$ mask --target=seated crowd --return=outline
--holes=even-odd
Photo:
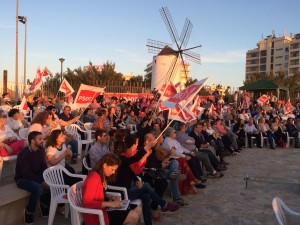
[[[42,215],[47,215],[50,203],[49,188],[43,178],[43,171],[50,166],[63,165],[70,173],[76,173],[71,165],[78,162],[78,138],[67,132],[67,127],[76,122],[82,129],[86,129],[85,124],[89,123],[95,141],[86,154],[86,158],[91,170],[83,184],[82,201],[83,207],[103,210],[105,224],[137,224],[142,214],[146,225],[151,225],[153,221],[161,221],[161,212],[175,212],[181,207],[189,204],[182,196],[189,194],[200,194],[199,189],[205,188],[207,179],[223,177],[228,164],[223,158],[240,154],[244,146],[252,148],[254,144],[261,148],[263,142],[262,138],[266,137],[271,148],[279,147],[284,148],[292,136],[295,147],[299,147],[300,118],[297,106],[292,114],[283,114],[282,105],[277,104],[272,107],[252,103],[246,111],[235,104],[218,105],[215,110],[209,109],[212,102],[203,102],[201,106],[206,108],[197,120],[187,123],[177,122],[168,127],[167,113],[156,111],[156,102],[152,99],[139,99],[135,102],[114,98],[109,101],[104,98],[98,103],[96,99],[83,113],[72,109],[63,99],[58,102],[54,99],[45,98],[41,99],[37,98],[32,109],[34,117],[29,123],[25,120],[22,112],[18,109],[13,108],[8,111],[0,110],[0,150],[1,156],[18,155],[16,167],[15,181],[18,187],[32,193],[24,214],[26,224],[32,224],[34,212],[39,199],[39,203]],[[109,184],[127,188],[128,198],[132,201],[139,199],[143,202],[141,206],[130,204],[127,210],[106,210],[106,208],[118,208],[122,206],[120,202],[110,202],[105,196]],[[83,217],[86,225],[99,224],[97,216],[85,213]],[[71,186],[81,180],[65,175],[64,183]],[[169,184],[173,202],[168,202],[163,198]],[[28,137],[25,141],[19,137],[19,131],[24,128],[28,128]],[[63,206],[57,209],[61,212],[65,211]],[[79,132],[78,136],[84,138],[84,134]]]

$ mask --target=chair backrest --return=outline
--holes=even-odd
[[[82,163],[83,161],[83,166],[84,166],[86,170],[91,171],[92,169],[92,168],[88,166],[87,161],[86,155],[84,158],[83,156]]]
[[[19,131],[19,137],[22,139],[27,140],[29,132],[29,128],[21,128]]]
[[[86,123],[84,123],[84,128],[87,130],[91,130],[94,124],[90,122]]]
[[[71,186],[68,190],[68,198],[70,203],[71,209],[71,213],[72,225],[81,225],[82,223],[82,217],[81,213],[84,213],[97,214],[99,218],[100,225],[105,225],[104,218],[102,210],[95,209],[91,209],[83,208],[82,205],[82,193],[83,181],[81,181]]]
[[[65,185],[64,180],[63,173],[68,173],[68,172],[64,167],[60,165],[56,165],[48,168],[43,172],[43,177],[45,181],[49,186],[51,191],[51,195],[53,199],[54,198],[65,193],[66,188],[70,188],[69,187],[68,185]],[[60,185],[59,187],[56,185]]]
[[[274,211],[277,222],[280,225],[287,225],[287,221],[286,220],[284,211],[285,211],[291,215],[295,216],[300,217],[300,213],[294,211],[287,206],[280,198],[276,197],[275,197],[272,202],[273,211]]]

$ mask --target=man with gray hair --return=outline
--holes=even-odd
[[[181,158],[179,157],[185,158],[193,173],[196,178],[202,182],[203,182],[207,181],[203,179],[203,173],[201,168],[199,159],[195,157],[195,155],[191,153],[188,149],[184,148],[176,139],[176,132],[174,128],[169,126],[166,130],[165,135],[166,137],[162,145],[162,147],[168,151],[171,151],[172,148],[175,149],[174,157],[176,157]],[[201,185],[197,187],[200,188],[204,188],[205,186],[206,185]]]
[[[187,134],[186,131],[186,126],[184,123],[180,123],[177,130],[176,135],[176,139],[180,144],[191,152],[190,154],[191,154],[198,158],[203,164],[207,172],[207,177],[210,178],[218,178],[223,176],[223,174],[217,171],[212,165],[210,159],[210,157],[214,157],[214,162],[217,163],[216,167],[217,169],[218,164],[218,160],[216,159],[211,151],[207,149],[197,149],[195,143],[195,139]]]

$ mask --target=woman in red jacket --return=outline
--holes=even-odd
[[[142,212],[141,208],[137,206],[132,210],[129,208],[126,210],[120,210],[106,211],[106,208],[118,208],[122,207],[122,202],[118,201],[107,201],[105,198],[105,192],[107,188],[107,183],[115,179],[114,175],[118,167],[121,163],[120,159],[115,155],[111,153],[108,153],[101,158],[96,164],[94,168],[88,176],[84,183],[83,187],[82,198],[82,206],[86,208],[99,209],[103,211],[105,223],[107,225],[137,225]],[[98,215],[88,214],[83,214],[84,221],[86,225],[99,225],[99,220]],[[131,204],[131,208],[133,208]]]

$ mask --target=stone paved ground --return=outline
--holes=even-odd
[[[183,197],[190,203],[187,207],[182,208],[176,213],[167,213],[163,214],[163,222],[153,224],[174,225],[189,225],[193,224],[200,225],[267,225],[276,224],[271,204],[273,197],[277,196],[281,198],[293,209],[300,212],[300,185],[295,184],[254,182],[250,181],[247,190],[243,179],[247,174],[251,177],[262,178],[278,181],[300,180],[299,170],[300,154],[300,149],[278,149],[274,150],[266,149],[245,149],[240,155],[233,157],[227,157],[226,160],[230,163],[224,177],[220,179],[210,179],[208,180],[206,189],[202,189],[200,195],[191,195]],[[70,219],[66,220],[63,216],[56,215],[54,225],[70,224]],[[39,225],[47,224],[47,218],[41,218],[34,224]],[[300,224],[300,219],[288,218],[291,224]],[[166,197],[168,200],[168,193]]]

